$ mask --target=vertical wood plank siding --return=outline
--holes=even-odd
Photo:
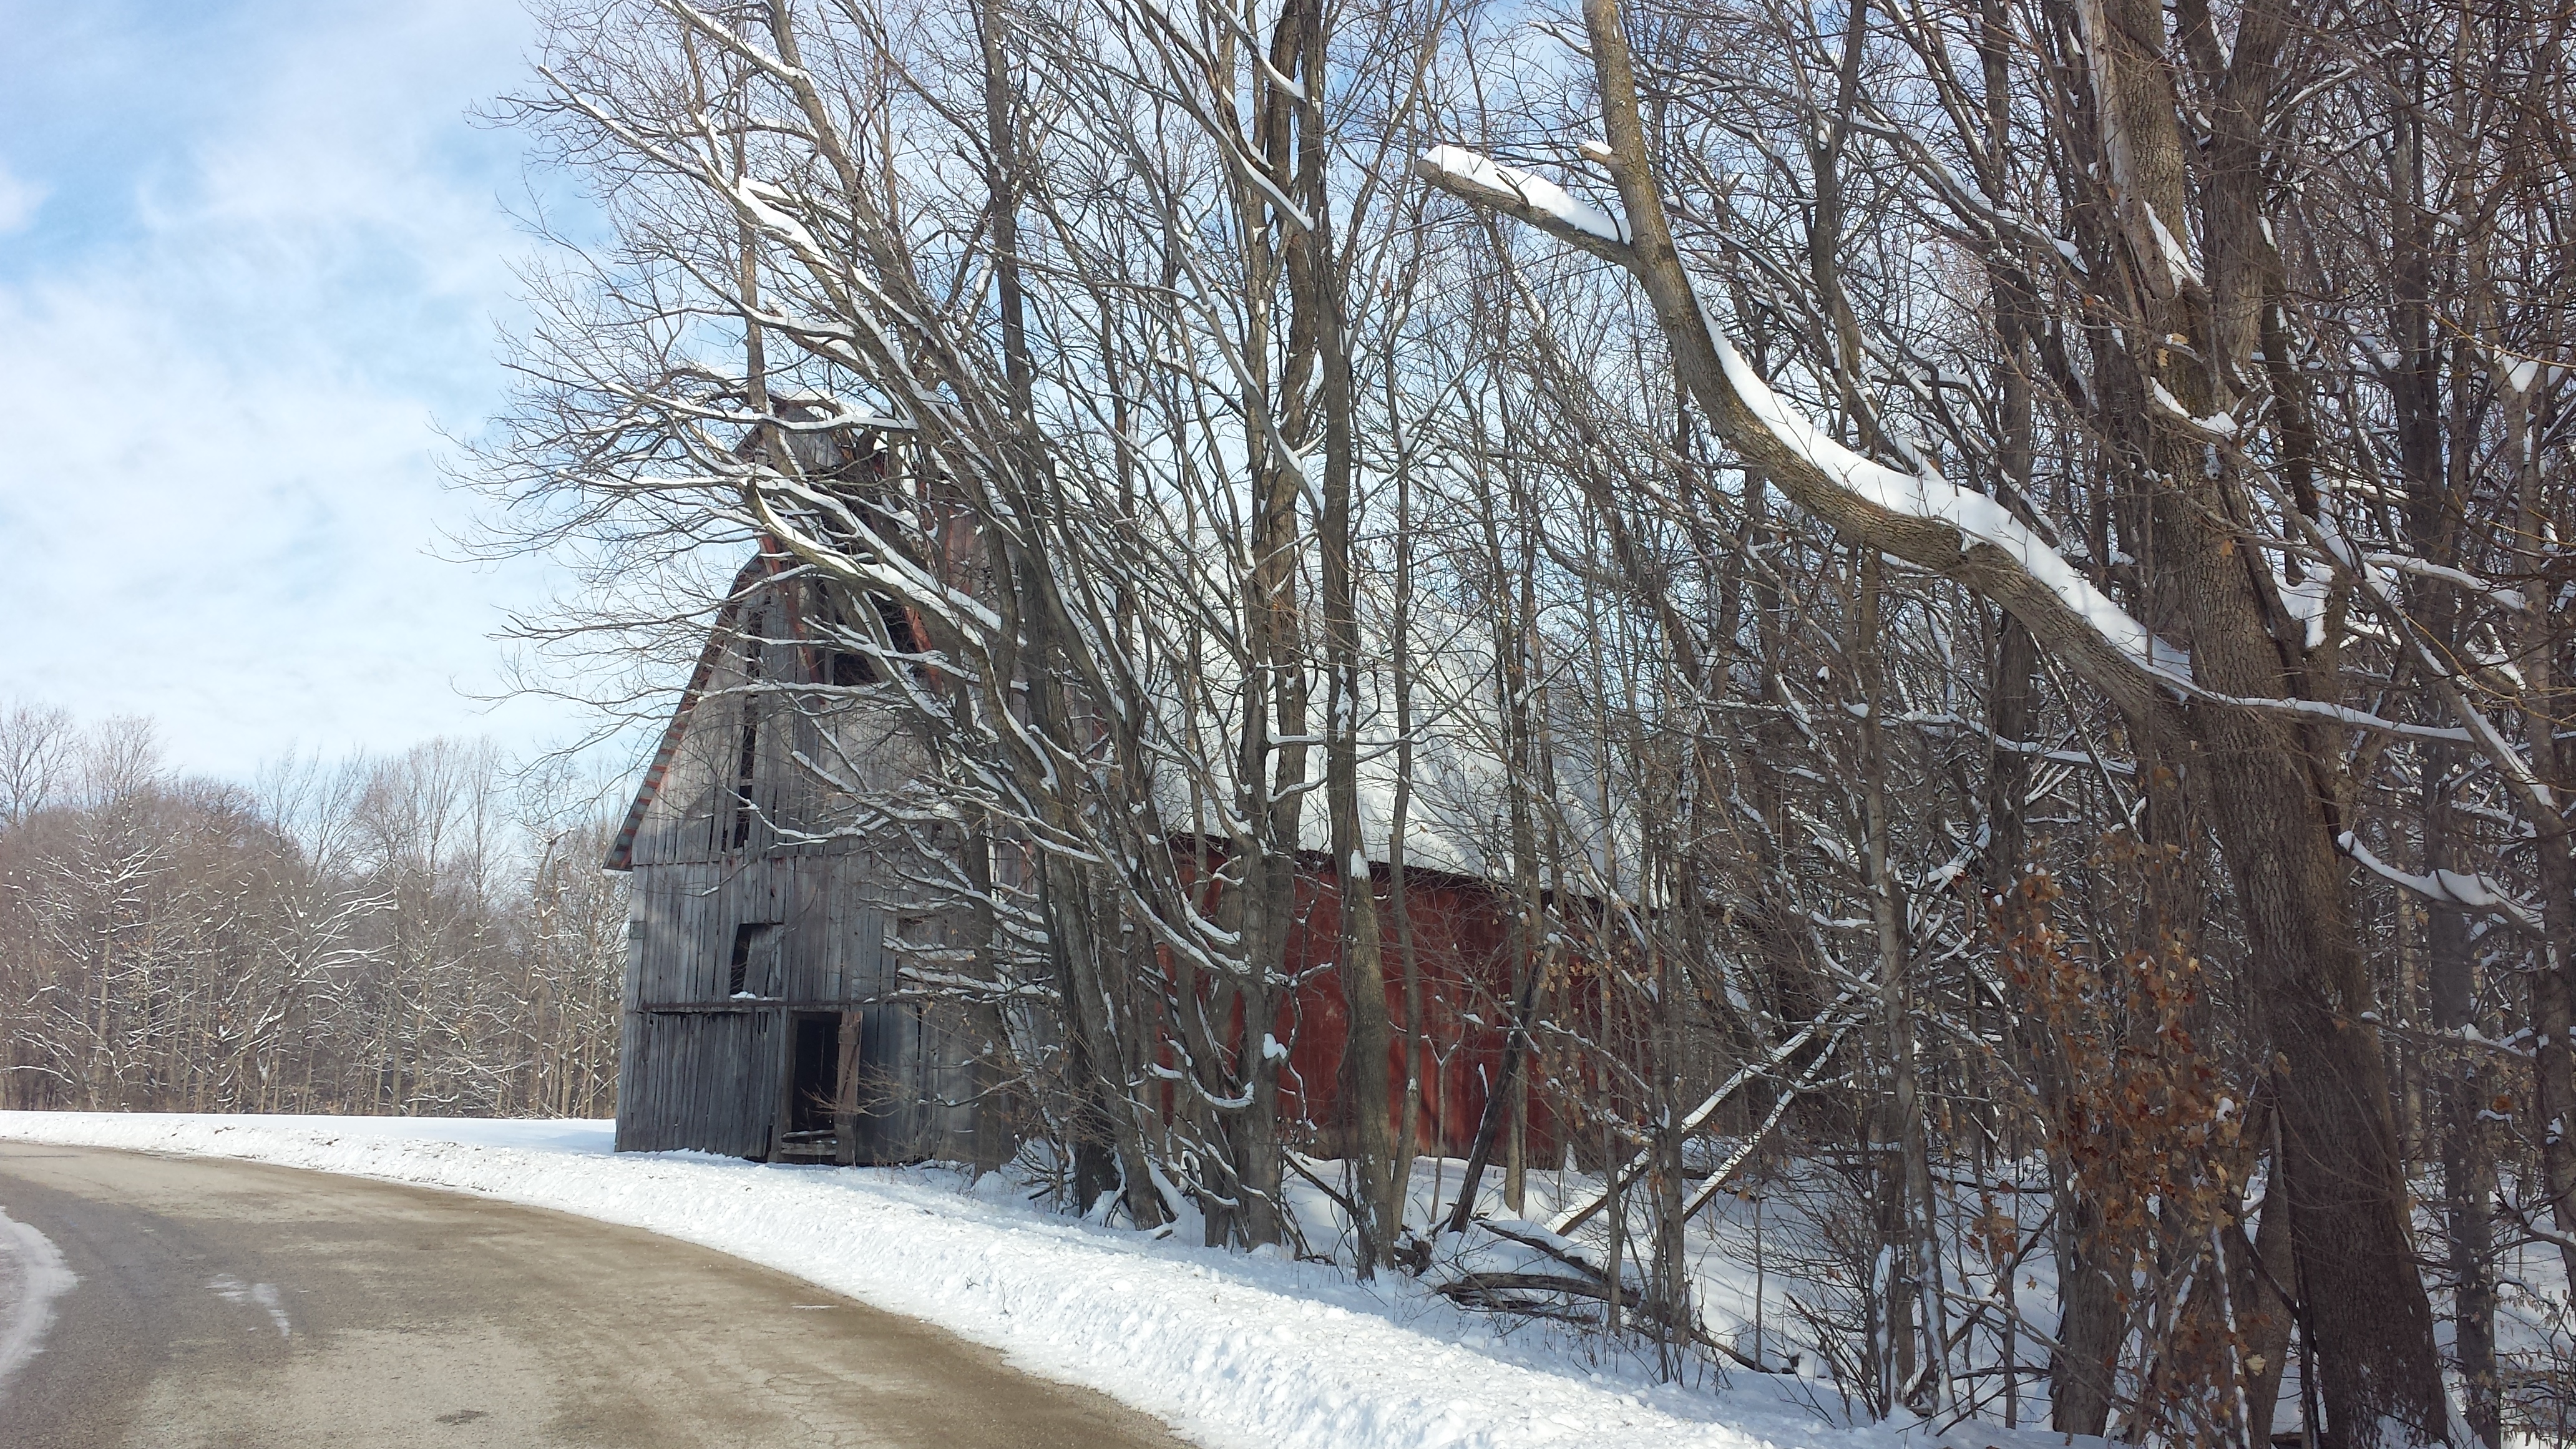
[[[620,1074],[619,1150],[695,1149],[762,1160],[781,1155],[792,1115],[797,1017],[852,1014],[859,1045],[855,1152],[843,1148],[843,1161],[898,1162],[965,1151],[972,1134],[971,1069],[962,1059],[962,1037],[925,1020],[920,1001],[901,997],[900,961],[886,943],[907,896],[899,873],[845,839],[826,837],[836,804],[790,763],[789,750],[824,759],[826,730],[776,696],[744,689],[755,678],[767,685],[798,684],[798,649],[765,648],[755,677],[736,629],[761,616],[774,637],[797,613],[776,586],[743,597],[726,610],[614,862],[631,870],[629,948]],[[881,721],[856,713],[831,727],[846,753],[906,774],[908,742]],[[747,941],[745,996],[729,992],[736,936],[746,926],[769,928]],[[753,725],[752,775],[742,777],[745,720]]]
[[[809,1013],[860,1015],[860,1162],[914,1160],[948,1150],[950,1136],[972,1130],[948,1104],[962,1102],[972,1090],[955,1035],[926,1023],[920,1001],[903,996],[899,956],[885,944],[894,920],[885,912],[858,904],[872,860],[862,855],[787,855],[745,860],[636,865],[618,1144],[621,1150],[695,1149],[758,1158],[774,1157],[789,1108],[793,1016]],[[735,935],[744,926],[767,926],[746,955],[745,997],[728,993]]]

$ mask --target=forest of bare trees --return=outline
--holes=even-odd
[[[623,881],[598,870],[607,839],[594,800],[511,772],[490,744],[438,740],[393,757],[281,761],[247,785],[181,776],[162,760],[152,721],[119,717],[81,725],[59,710],[0,704],[0,1107],[101,1110],[593,1116],[613,1113],[625,911]]]
[[[2567,1431],[2565,1267],[2576,1260],[2576,861],[2569,389],[2576,378],[2576,121],[2565,10],[2517,0],[1933,0],[1487,5],[1471,0],[571,0],[552,8],[536,80],[499,112],[594,193],[611,225],[535,278],[519,405],[478,460],[502,548],[561,550],[593,586],[531,637],[587,661],[682,655],[753,550],[843,599],[820,627],[869,666],[828,689],[903,711],[938,766],[863,827],[924,842],[921,878],[948,892],[974,958],[938,981],[981,1016],[1080,1197],[1142,1228],[1192,1216],[1216,1243],[1304,1242],[1288,1189],[1329,1157],[1362,1275],[1429,1262],[1406,1116],[1441,1045],[1412,1030],[1411,870],[1478,879],[1508,910],[1511,1049],[1451,1229],[1490,1164],[1516,1217],[1537,1169],[1516,1147],[1533,1098],[1574,1131],[1602,1202],[1557,1215],[1561,1297],[1511,1301],[1686,1360],[1770,1361],[1698,1331],[1693,1225],[1718,1193],[1768,1192],[1807,1223],[1807,1339],[1855,1406],[2175,1443],[2468,1444]],[[1284,1117],[1274,1040],[1300,869],[1335,877],[1353,1061],[1339,1127]],[[809,471],[793,434],[879,440],[867,470]]]

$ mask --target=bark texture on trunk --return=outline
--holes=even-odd
[[[2430,1444],[2449,1432],[2428,1299],[2414,1265],[2405,1179],[2365,961],[2351,931],[2347,865],[2337,852],[2333,769],[2308,727],[2248,710],[2196,707],[2191,745],[2248,937],[2248,969],[2265,1036],[2289,1065],[2278,1084],[2283,1179],[2332,1438],[2355,1448],[2387,1442],[2391,1431]],[[2272,265],[2255,200],[2243,193],[2261,177],[2220,171],[2213,179],[2202,271],[2214,281],[2204,294],[2174,255],[2189,220],[2185,139],[2164,47],[2165,9],[2155,0],[2088,0],[2082,11],[2119,225],[2146,293],[2149,336],[2181,338],[2185,347],[2147,341],[2128,355],[2144,390],[2160,386],[2195,417],[2217,414],[2235,402],[2231,355],[2250,351],[2252,329],[2211,301],[2255,296]],[[2136,443],[2153,485],[2154,551],[2190,631],[2193,675],[2202,686],[2245,699],[2287,699],[2306,692],[2303,631],[2288,619],[2252,546],[2248,502],[2208,446],[2172,420],[2151,423]],[[2241,30],[2229,80],[2232,107],[2259,109],[2280,27],[2278,5],[2255,5]]]

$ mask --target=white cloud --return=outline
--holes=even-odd
[[[0,237],[26,229],[47,196],[47,189],[15,174],[4,162],[0,162]]]
[[[492,318],[511,309],[511,260],[527,246],[495,198],[516,183],[515,140],[468,129],[465,108],[517,80],[528,23],[514,3],[325,9],[260,15],[236,55],[209,58],[206,70],[233,88],[176,149],[131,155],[129,170],[96,178],[133,201],[66,245],[49,214],[43,254],[0,252],[0,525],[0,696],[35,697],[87,714],[150,713],[181,764],[236,776],[288,747],[397,749],[433,734],[491,731],[520,747],[558,739],[575,724],[562,708],[521,700],[490,714],[466,695],[498,688],[502,610],[536,603],[555,579],[538,564],[479,571],[432,555],[470,522],[474,502],[444,485],[435,423],[471,429],[501,401]],[[7,173],[0,173],[0,233],[10,215]]]

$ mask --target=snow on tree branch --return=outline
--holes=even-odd
[[[2175,690],[2189,688],[2188,657],[2162,643],[1996,501],[1931,476],[1904,473],[1862,458],[1792,412],[1734,350],[1704,311],[1658,216],[1650,230],[1612,218],[1549,183],[1455,146],[1439,146],[1417,158],[1413,171],[1428,183],[1481,207],[1502,212],[1632,272],[1653,295],[1678,370],[1725,439],[1770,483],[1850,540],[1935,571],[2005,606],[2098,686],[2132,709],[2159,709]],[[1610,150],[1626,195],[1651,198],[1651,178],[1637,175]],[[1651,248],[1637,240],[1642,229],[1653,233]]]
[[[1456,194],[1497,207],[1557,235],[1585,239],[1624,249],[1633,240],[1620,219],[1531,172],[1495,162],[1466,148],[1444,145],[1428,149],[1416,162],[1416,173]]]

